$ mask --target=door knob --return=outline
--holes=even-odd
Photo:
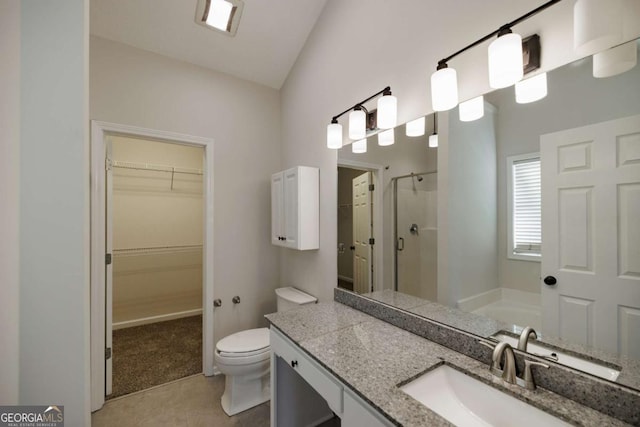
[[[553,276],[546,276],[543,280],[546,285],[551,286],[555,285],[557,282],[556,278]]]
[[[355,246],[350,246],[350,250],[354,251],[356,248]]]

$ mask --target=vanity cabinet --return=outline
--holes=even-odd
[[[319,169],[314,167],[298,166],[287,170],[273,174],[271,180],[272,226],[271,240],[274,245],[300,250],[310,250],[319,248]]]
[[[351,427],[380,427],[393,425],[378,412],[353,392],[278,330],[271,327],[270,340],[272,354],[271,359],[271,425],[279,427],[306,425],[316,425],[333,417],[334,414],[341,418],[341,425]]]

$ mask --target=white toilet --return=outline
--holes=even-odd
[[[216,345],[215,358],[216,365],[221,373],[225,374],[225,390],[221,399],[221,405],[226,414],[231,416],[270,400],[270,355],[269,328],[259,328],[237,332],[218,341]],[[316,298],[292,287],[276,288],[278,312],[289,310],[304,305],[317,302]]]

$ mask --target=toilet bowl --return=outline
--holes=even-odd
[[[224,338],[216,344],[215,361],[218,368],[226,377],[225,382],[225,389],[221,401],[222,408],[229,416],[233,415],[270,400],[270,379],[269,375],[270,361],[269,328],[260,328],[239,332]]]
[[[259,328],[237,332],[222,339],[216,344],[215,357],[215,363],[218,368],[225,376],[225,389],[221,399],[222,408],[227,415],[231,416],[270,400],[270,359],[269,328]],[[304,305],[317,302],[316,298],[291,287],[276,289],[278,311],[285,311]]]

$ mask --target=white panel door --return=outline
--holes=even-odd
[[[353,271],[354,277],[354,291],[360,293],[367,293],[372,291],[372,248],[368,240],[372,237],[372,213],[371,194],[369,187],[372,181],[371,172],[366,172],[352,180],[353,229],[353,237],[355,250]]]
[[[281,172],[272,175],[271,182],[271,199],[272,203],[271,208],[272,230],[272,244],[279,245],[283,245],[284,231],[284,187],[283,178],[284,174]]]
[[[283,228],[285,241],[285,246],[295,248],[298,243],[299,230],[298,211],[298,184],[299,186],[298,172],[296,167],[283,172],[284,187],[284,224]]]
[[[554,285],[542,284],[543,332],[580,343],[636,358],[640,358],[640,116],[634,116],[541,136],[542,199],[542,278],[553,276],[558,282]]]

